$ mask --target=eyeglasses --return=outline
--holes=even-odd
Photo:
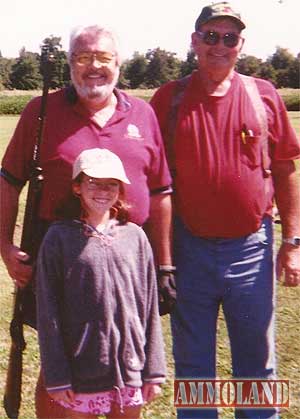
[[[222,39],[225,46],[229,48],[233,48],[237,46],[239,42],[242,37],[238,34],[233,32],[229,32],[224,34],[221,34],[215,31],[211,30],[204,31],[206,32],[196,31],[196,32],[201,38],[205,44],[212,46],[217,45],[220,41]]]
[[[75,62],[80,65],[89,65],[95,60],[100,63],[103,64],[110,64],[113,60],[115,58],[115,54],[114,54],[107,52],[81,52],[77,54],[75,53],[74,52],[72,56]]]
[[[118,190],[119,186],[119,182],[117,180],[105,181],[100,181],[94,178],[87,178],[89,179],[85,179],[84,182],[87,186],[87,189],[91,191],[99,190],[114,191]]]

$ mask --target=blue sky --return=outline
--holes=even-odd
[[[121,42],[124,58],[131,58],[134,51],[144,53],[149,49],[159,47],[168,51],[177,53],[179,58],[185,58],[190,44],[190,36],[196,19],[202,8],[211,2],[203,0],[87,0],[10,0],[2,2],[1,9],[0,40],[0,50],[5,57],[17,57],[20,49],[24,46],[28,51],[38,51],[43,39],[50,35],[58,36],[62,38],[63,49],[68,50],[68,37],[71,29],[80,24],[89,24],[98,23],[112,27],[118,34]],[[292,54],[296,55],[300,50],[300,31],[299,26],[300,0],[232,0],[232,4],[237,7],[247,25],[244,35],[246,39],[243,52],[264,59],[274,53],[277,46],[289,49]]]

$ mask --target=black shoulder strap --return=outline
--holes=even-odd
[[[171,99],[169,111],[167,117],[167,131],[165,142],[167,157],[170,170],[173,179],[175,175],[175,160],[174,151],[175,133],[177,121],[179,106],[181,102],[184,95],[185,90],[191,77],[190,75],[185,77],[178,80],[176,84],[172,93],[172,97]]]
[[[254,78],[250,76],[239,74],[239,76],[242,81],[247,93],[250,98],[256,113],[257,118],[261,129],[262,151],[262,165],[264,177],[269,177],[271,174],[270,167],[268,135],[268,123],[266,110],[258,89]]]

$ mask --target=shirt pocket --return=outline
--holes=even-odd
[[[251,168],[256,168],[262,165],[262,141],[260,133],[254,133],[250,130],[250,134],[241,134],[239,139],[240,143],[241,162]]]
[[[73,358],[76,359],[84,357],[89,354],[93,354],[96,356],[100,363],[108,364],[109,360],[109,342],[108,335],[104,331],[104,326],[102,320],[97,320],[85,323],[80,329],[81,331],[76,340],[73,344],[73,351],[72,349]]]
[[[90,331],[91,327],[90,323],[85,323],[85,325],[81,329],[81,333],[80,333],[78,338],[74,345],[73,350],[73,357],[76,358],[80,356],[84,350],[84,349],[86,346],[89,339]]]
[[[77,335],[76,341],[73,341],[72,350],[72,362],[74,377],[75,377],[81,380],[90,380],[102,378],[108,375],[111,367],[110,362],[110,344],[108,335],[104,330],[104,326],[101,320],[95,320],[83,324],[81,328],[81,333]]]

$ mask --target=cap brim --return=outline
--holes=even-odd
[[[235,23],[237,23],[241,29],[245,29],[246,26],[245,25],[239,18],[233,15],[228,14],[228,15],[213,16],[208,19],[207,22],[214,19],[229,18],[235,21]]]
[[[199,28],[207,23],[212,20],[226,18],[230,18],[235,21],[235,23],[239,26],[240,30],[242,30],[246,28],[246,25],[237,17],[233,15],[229,15],[230,14],[226,15],[212,16],[205,18],[207,19],[202,20],[198,18],[195,24],[195,30],[199,30]]]
[[[111,172],[111,174],[108,170],[102,171],[100,170],[86,169],[82,171],[88,176],[95,178],[101,178],[105,179],[110,178],[118,180],[126,184],[130,184],[131,183],[127,177],[126,178],[125,174],[116,174],[115,172]]]

